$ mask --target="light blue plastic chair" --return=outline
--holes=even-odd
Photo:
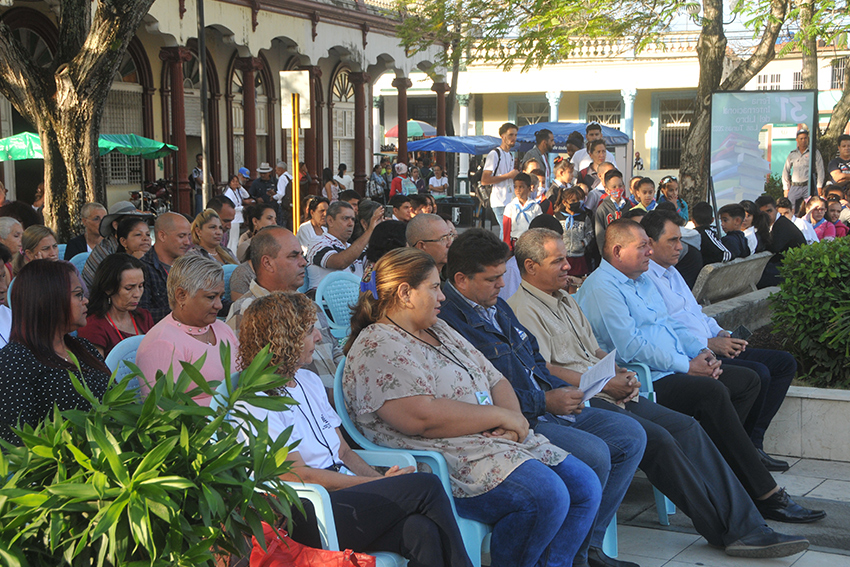
[[[67,244],[58,244],[58,256],[60,260],[64,260],[65,253]]]
[[[85,264],[90,255],[90,252],[80,252],[74,256],[69,260],[75,267],[81,274]]]
[[[304,279],[304,280],[303,284],[296,290],[300,293],[306,293],[310,290],[309,283],[308,272],[305,268]]]
[[[330,273],[324,277],[316,289],[315,302],[328,313],[331,332],[335,338],[342,339],[349,334],[351,314],[351,309],[359,299],[360,287],[360,278],[347,270]]]
[[[640,390],[641,396],[653,402],[656,402],[651,376],[650,369],[646,364],[640,363],[628,363],[620,365],[636,373],[641,384]],[[676,514],[676,507],[663,493],[653,486],[653,490],[655,499],[659,523],[664,526],[670,526],[669,516]]]
[[[145,335],[137,335],[125,339],[118,343],[108,354],[105,360],[107,366],[115,375],[115,382],[120,381],[131,372],[125,361],[135,363],[136,355],[138,349]],[[138,377],[134,377],[130,380],[129,389],[139,389],[139,381]]]
[[[6,305],[11,309],[12,306],[11,301],[11,294],[13,285],[15,281],[14,277],[8,284],[6,294]]]
[[[331,501],[327,491],[322,485],[294,482],[286,483],[295,490],[299,497],[310,501],[314,508],[322,541],[323,548],[329,550],[340,551]],[[382,451],[356,450],[355,452],[369,465],[377,467],[390,467],[396,465],[402,468],[416,465],[415,459],[408,453],[401,451]],[[376,566],[381,567],[405,567],[409,562],[399,555],[394,553],[381,551],[371,551],[367,554],[376,556]],[[223,381],[216,389],[216,395],[211,399],[210,408],[216,410],[225,404],[227,397],[227,386]],[[231,377],[231,389],[238,385],[240,373],[236,372]]]
[[[233,273],[238,266],[238,264],[226,264],[222,266],[224,271],[224,278],[225,288],[224,295],[222,299],[224,303],[231,301],[231,295],[230,280]]]

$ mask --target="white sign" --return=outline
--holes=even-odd
[[[310,76],[309,71],[282,71],[279,73],[280,77],[280,85],[282,120],[281,127],[285,129],[291,129],[293,120],[292,97],[293,92],[299,94],[299,103],[300,125],[301,129],[307,129],[311,128],[310,114]]]

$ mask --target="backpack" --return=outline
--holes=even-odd
[[[253,548],[250,557],[250,567],[376,567],[376,557],[365,554],[352,552],[352,550],[336,551],[310,548],[294,541],[282,529],[279,536],[269,524],[262,522],[264,536],[267,547],[264,551],[255,537],[252,538]]]
[[[492,190],[492,185],[488,185],[480,184],[477,194],[484,206],[488,208]],[[496,151],[497,155],[497,161],[492,174],[495,175],[500,165],[501,157],[501,152],[497,147]],[[481,177],[483,180],[483,166],[481,171],[482,175]]]

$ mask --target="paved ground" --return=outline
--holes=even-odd
[[[790,459],[791,469],[785,473],[773,473],[778,484],[785,487],[797,502],[812,508],[825,509],[829,516],[823,521],[806,525],[793,525],[770,522],[771,527],[785,533],[805,535],[813,545],[808,551],[791,557],[773,560],[753,560],[729,557],[723,551],[712,547],[696,533],[690,520],[680,512],[670,517],[670,527],[659,525],[650,483],[640,475],[634,481],[618,513],[620,559],[633,561],[644,567],[683,567],[687,566],[730,567],[745,566],[850,567],[850,467],[850,463],[797,459]]]

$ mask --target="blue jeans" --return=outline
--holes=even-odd
[[[582,545],[577,557],[577,563],[585,562],[588,544],[601,549],[607,527],[620,505],[646,449],[646,434],[640,424],[628,416],[593,408],[583,408],[573,424],[550,414],[545,415],[546,421],[538,421],[533,430],[547,437],[553,444],[566,450],[594,470],[603,488],[602,499],[595,525],[590,534],[586,545]]]
[[[505,205],[500,207],[491,207],[494,214],[498,222],[500,229],[501,234],[503,215],[504,215]]]
[[[601,499],[601,488],[594,472],[586,465],[570,454],[565,460],[556,466],[549,467],[535,460],[528,460],[522,464],[494,489],[475,497],[454,499],[458,514],[467,518],[494,525],[491,543],[491,567],[571,567],[576,554],[592,525]]]

